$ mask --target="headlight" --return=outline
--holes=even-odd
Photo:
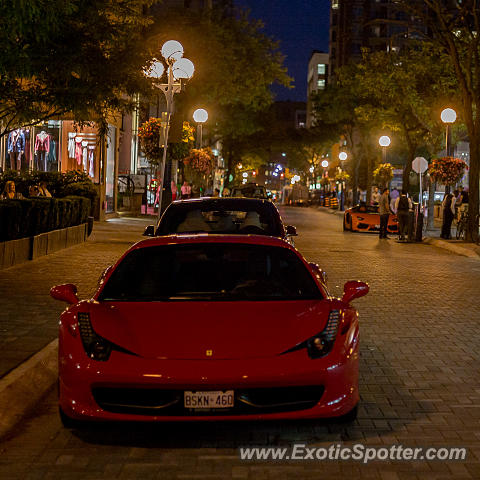
[[[320,358],[326,356],[332,350],[337,334],[341,316],[339,311],[335,310],[330,312],[327,324],[323,331],[307,340],[307,349],[308,353],[311,358]]]
[[[78,322],[80,335],[85,352],[89,358],[99,361],[107,361],[109,358],[112,351],[113,350],[133,355],[137,355],[103,338],[94,331],[90,321],[90,317],[88,313],[78,313]]]
[[[327,323],[323,331],[313,336],[305,341],[298,344],[294,347],[281,353],[284,354],[306,348],[311,359],[321,358],[327,355],[332,349],[336,339],[341,317],[340,311],[336,310],[331,310]]]

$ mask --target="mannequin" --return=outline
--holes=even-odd
[[[37,156],[37,164],[39,170],[47,171],[47,156],[50,150],[50,135],[43,130],[36,136],[35,147],[35,153]]]
[[[84,140],[81,145],[82,145],[82,154],[83,166],[83,170],[88,173],[88,148],[87,150],[88,145],[88,141]]]
[[[10,156],[10,167],[19,171],[21,170],[21,164],[22,156],[25,151],[25,133],[23,129],[18,129],[13,131],[9,135],[7,145],[7,151]]]
[[[94,167],[94,158],[95,145],[89,145],[88,148],[88,155],[89,169],[88,173],[91,178],[94,178],[95,174]]]
[[[82,145],[83,138],[79,136],[75,136],[75,157],[78,165],[81,165],[82,163],[83,154]]]

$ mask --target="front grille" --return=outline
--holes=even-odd
[[[96,402],[103,410],[114,413],[155,416],[185,416],[240,415],[287,412],[309,409],[315,406],[320,400],[324,391],[324,386],[297,386],[291,387],[257,388],[234,390],[234,407],[228,408],[203,410],[199,409],[189,410],[183,406],[184,390],[176,390],[153,388],[123,388],[97,387],[92,389],[92,393]]]

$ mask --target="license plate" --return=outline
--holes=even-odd
[[[375,228],[380,228],[380,225],[375,225]]]
[[[191,409],[206,409],[229,408],[234,406],[234,390],[229,390],[225,391],[184,391],[184,407]]]

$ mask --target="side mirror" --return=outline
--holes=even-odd
[[[145,229],[143,235],[143,236],[147,236],[154,237],[155,235],[155,226],[153,225],[148,225]]]
[[[342,298],[342,301],[348,304],[354,299],[359,298],[366,295],[369,291],[369,285],[366,283],[358,281],[350,281],[344,284],[344,294]]]
[[[319,265],[315,263],[311,262],[310,261],[309,265],[315,274],[322,282],[322,283],[326,285],[328,280],[327,273],[321,269]]]
[[[71,305],[79,302],[77,295],[77,287],[72,284],[61,284],[63,285],[58,285],[51,288],[50,292],[50,296],[55,299],[66,302]]]
[[[297,234],[296,227],[289,225],[288,224],[285,228],[287,237],[288,236],[297,236]]]

